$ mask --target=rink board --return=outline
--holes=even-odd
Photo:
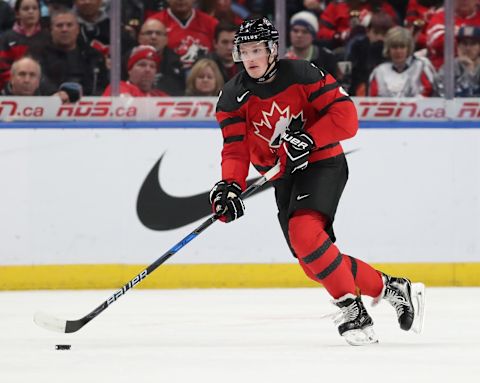
[[[38,124],[7,125],[0,129],[1,222],[0,239],[0,289],[75,288],[114,288],[122,285],[198,226],[207,216],[168,231],[148,227],[140,220],[137,204],[142,186],[157,162],[162,158],[157,180],[166,193],[177,198],[205,193],[220,176],[221,133],[211,122],[159,124],[139,123],[123,128],[105,123],[85,123],[72,127],[46,122]],[[389,122],[384,125],[364,123],[357,137],[344,143],[344,150],[349,153],[350,178],[337,213],[335,226],[339,248],[344,252],[372,263],[391,273],[404,274],[432,285],[479,286],[480,269],[480,210],[479,197],[480,131],[475,123],[408,124],[404,121],[400,123]],[[285,244],[276,219],[272,190],[267,190],[247,201],[247,214],[242,220],[228,225],[217,223],[188,245],[141,284],[146,288],[310,286]],[[168,225],[168,219],[159,210],[157,218]],[[183,218],[190,213],[186,210],[178,212]]]
[[[300,266],[293,264],[208,264],[166,265],[162,266],[134,288],[266,288],[279,287],[318,287],[319,285],[306,277]],[[0,266],[0,290],[61,289],[113,289],[121,287],[144,269],[148,265],[70,265],[40,266]],[[416,263],[408,264],[387,263],[383,264],[373,264],[377,269],[390,274],[405,276],[414,281],[421,281],[429,286],[480,286],[480,263]]]

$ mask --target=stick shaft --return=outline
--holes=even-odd
[[[199,226],[181,240],[154,262],[138,274],[112,295],[105,301],[91,312],[81,319],[73,321],[67,321],[65,332],[75,332],[96,317],[127,292],[145,279],[150,274],[191,241],[211,225],[218,219],[218,215],[212,215]],[[247,188],[241,195],[241,198],[246,198],[276,175],[280,169],[280,165],[277,164],[254,183]]]

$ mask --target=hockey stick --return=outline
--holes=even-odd
[[[220,216],[212,215],[198,227],[176,244],[159,258],[127,283],[99,306],[85,316],[76,320],[63,320],[42,312],[37,312],[34,316],[34,322],[41,327],[53,331],[64,333],[72,333],[77,331],[100,314],[119,298],[125,294],[129,290],[141,282],[150,274],[171,257],[216,221]],[[280,164],[277,164],[251,185],[241,194],[241,198],[246,198],[276,175],[280,170]]]

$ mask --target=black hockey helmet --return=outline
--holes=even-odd
[[[243,21],[234,37],[234,45],[238,45],[242,43],[260,41],[272,41],[278,43],[279,36],[278,32],[271,22],[265,17],[261,18]]]

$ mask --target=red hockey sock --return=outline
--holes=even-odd
[[[356,294],[356,289],[354,279],[350,267],[338,249],[331,241],[328,235],[324,230],[327,220],[321,213],[310,210],[301,210],[294,213],[289,222],[289,236],[291,244],[299,260],[301,265],[309,277],[323,284],[332,297],[337,299],[349,293]]]
[[[344,254],[344,259],[349,268],[350,268],[354,278],[356,286],[359,288],[361,294],[366,295],[372,297],[377,297],[381,294],[383,287],[383,281],[381,273],[368,264],[360,260],[350,256]]]

